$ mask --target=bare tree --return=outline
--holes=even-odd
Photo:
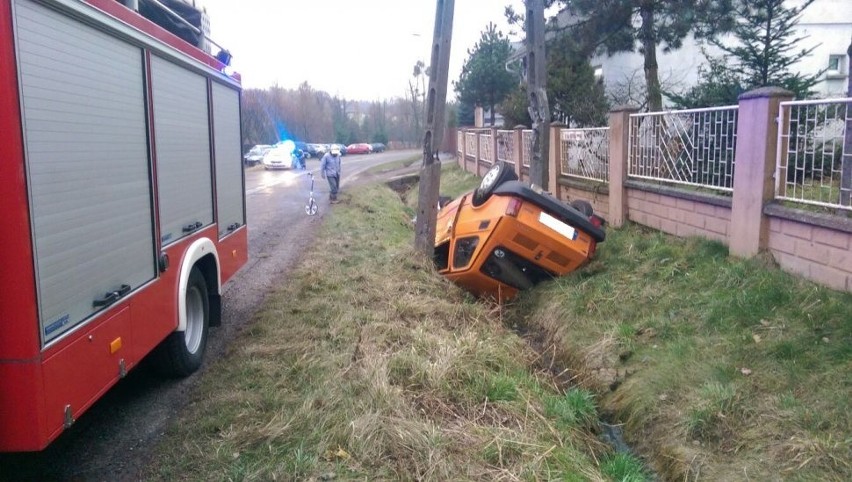
[[[630,105],[638,107],[641,111],[645,111],[649,104],[649,99],[647,91],[645,78],[642,69],[635,69],[630,73],[623,76],[608,83],[607,90],[607,95],[612,105]],[[675,79],[675,74],[670,72],[660,79],[660,87],[663,92],[676,92],[682,89],[684,84],[681,80]]]

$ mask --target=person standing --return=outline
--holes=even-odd
[[[338,201],[337,197],[339,189],[341,166],[340,149],[335,145],[329,152],[324,155],[321,161],[320,171],[323,178],[327,180],[330,190],[329,198],[331,203],[337,203]]]

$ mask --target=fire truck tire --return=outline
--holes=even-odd
[[[160,372],[167,376],[178,378],[187,376],[193,373],[201,366],[206,347],[209,330],[210,314],[207,283],[199,268],[193,267],[187,282],[186,295],[186,329],[182,331],[176,331],[170,334],[158,348],[156,360]]]

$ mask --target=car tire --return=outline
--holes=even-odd
[[[570,206],[584,215],[590,218],[594,213],[592,205],[588,202],[584,200],[575,200],[570,203]]]
[[[518,179],[517,175],[512,167],[508,164],[499,160],[487,171],[483,177],[479,187],[474,192],[472,202],[474,207],[480,206],[486,202],[496,188],[505,182]]]
[[[185,297],[186,313],[186,330],[172,332],[157,348],[154,354],[156,366],[159,372],[165,376],[173,378],[182,378],[190,375],[200,368],[206,348],[209,331],[210,317],[210,311],[207,284],[203,275],[198,267],[193,267],[188,278]]]

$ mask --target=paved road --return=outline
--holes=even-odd
[[[210,363],[194,375],[182,380],[164,380],[156,376],[143,363],[112,389],[44,452],[29,454],[0,454],[0,480],[72,480],[97,481],[138,480],[150,462],[150,450],[187,404],[193,388]],[[212,330],[207,353],[208,360],[223,355],[228,344],[251,319],[275,285],[286,281],[287,271],[299,261],[300,246],[305,246],[328,209],[328,185],[318,174],[319,160],[309,158],[306,171],[265,171],[260,165],[246,169],[247,222],[249,231],[249,261],[224,288],[223,326]],[[341,189],[345,190],[360,178],[368,177],[365,172],[372,166],[417,155],[417,150],[409,150],[343,157]],[[310,186],[308,172],[315,173],[315,189],[320,211],[318,216],[310,217],[303,212]]]

